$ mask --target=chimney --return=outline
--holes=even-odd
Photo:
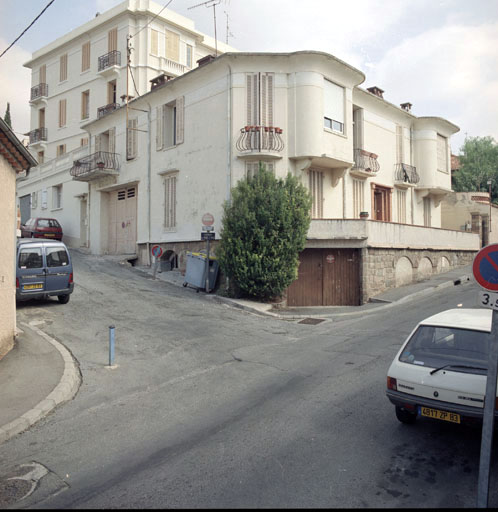
[[[164,73],[162,73],[162,74],[150,80],[151,86],[151,90],[153,90],[158,87],[162,85],[168,81],[173,79],[174,78],[172,75],[168,75]]]
[[[411,110],[412,104],[408,102],[400,104],[400,107],[407,112],[410,112]]]
[[[383,90],[376,86],[372,86],[374,87],[367,88],[367,91],[383,99]]]
[[[215,59],[215,56],[210,54],[209,54],[204,57],[198,60],[197,61],[198,66],[200,67],[211,62]]]

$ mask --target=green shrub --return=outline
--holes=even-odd
[[[276,178],[260,164],[259,172],[253,177],[239,182],[232,192],[232,202],[224,204],[223,224],[221,232],[221,240],[217,250],[217,256],[221,268],[230,281],[230,287],[237,295],[266,300],[277,297],[297,278],[298,254],[304,249],[310,221],[311,198],[308,191],[296,178],[289,174],[285,180]]]

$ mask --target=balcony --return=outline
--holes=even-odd
[[[375,177],[380,169],[379,164],[377,160],[378,155],[375,154],[362,149],[354,149],[354,164],[349,173],[358,177],[368,178],[367,177]]]
[[[111,112],[112,112],[120,108],[120,105],[117,103],[112,103],[105,106],[97,108],[97,118],[100,119],[104,116]]]
[[[264,153],[268,153],[272,154],[279,153],[284,149],[284,143],[281,136],[283,132],[282,128],[276,127],[259,126],[246,126],[240,130],[240,135],[236,143],[236,147],[238,151],[244,154],[252,154],[256,153],[260,154]]]
[[[416,170],[416,167],[403,163],[399,163],[395,164],[394,175],[394,182],[397,187],[403,188],[407,188],[411,186],[415,186],[420,182],[420,177]]]
[[[70,173],[74,180],[86,182],[106,176],[119,174],[119,163],[118,154],[108,152],[100,151],[78,159],[74,161]]]
[[[45,98],[48,97],[48,84],[44,83],[41,83],[31,88],[31,92],[30,101],[33,102],[37,102],[37,101]]]
[[[42,128],[38,128],[29,132],[29,143],[30,145],[37,144],[42,142],[46,142],[48,137],[48,133],[47,128],[43,127]]]
[[[115,74],[119,74],[119,70],[121,66],[121,51],[114,50],[98,58],[98,71],[99,75],[106,77]]]

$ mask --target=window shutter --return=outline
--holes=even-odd
[[[42,189],[41,194],[41,207],[42,209],[46,209],[47,207],[47,189]]]
[[[108,52],[116,51],[117,49],[117,28],[112,28],[108,33]]]
[[[273,126],[273,89],[274,77],[272,73],[261,73],[260,88],[260,100],[261,110],[260,114],[261,124],[264,126]]]
[[[115,128],[110,128],[108,132],[109,133],[108,137],[109,141],[109,152],[111,153],[115,153]]]
[[[59,127],[64,127],[66,124],[66,99],[62,99],[64,100],[59,100]]]
[[[46,83],[46,66],[45,64],[41,66],[40,65],[39,74],[39,83]]]
[[[159,50],[158,37],[158,31],[151,29],[151,46],[150,53],[153,55],[159,55],[158,48]]]
[[[258,74],[246,74],[246,100],[247,122],[248,125],[257,125],[259,120],[258,117]]]
[[[163,118],[163,114],[164,106],[163,105],[156,107],[156,151],[163,149],[163,125],[164,121]]]
[[[67,54],[65,54],[60,57],[60,82],[65,81],[67,78]]]
[[[176,62],[179,62],[179,35],[166,29],[166,58],[170,59]]]
[[[129,119],[128,124],[127,149],[127,159],[134,159],[137,155],[137,118],[133,119]]]
[[[87,42],[82,45],[82,66],[81,70],[84,71],[88,70],[90,67],[90,42]]]
[[[363,109],[357,109],[353,111],[353,120],[354,124],[353,129],[353,143],[354,149],[364,149],[363,136]]]
[[[403,155],[404,151],[403,138],[403,127],[399,125],[396,125],[396,162],[399,163],[403,163]]]
[[[165,200],[164,223],[165,228],[174,228],[176,225],[176,175],[171,176],[167,176],[165,179]]]
[[[102,147],[101,140],[101,136],[100,134],[95,136],[95,152],[100,152],[101,150],[101,145]]]
[[[334,120],[340,123],[344,124],[344,88],[333,83],[326,79],[324,79],[324,117]]]
[[[182,96],[176,99],[176,144],[180,144],[184,142],[184,96]]]

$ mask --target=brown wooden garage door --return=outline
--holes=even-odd
[[[360,305],[360,281],[359,277],[360,259],[359,249],[305,249],[300,255],[300,263],[298,271],[298,279],[289,286],[287,293],[287,300],[288,306],[316,306],[339,305]]]
[[[109,198],[108,233],[108,250],[109,254],[134,254],[136,250],[137,228],[136,224],[137,208],[137,187],[132,187],[111,192]]]

